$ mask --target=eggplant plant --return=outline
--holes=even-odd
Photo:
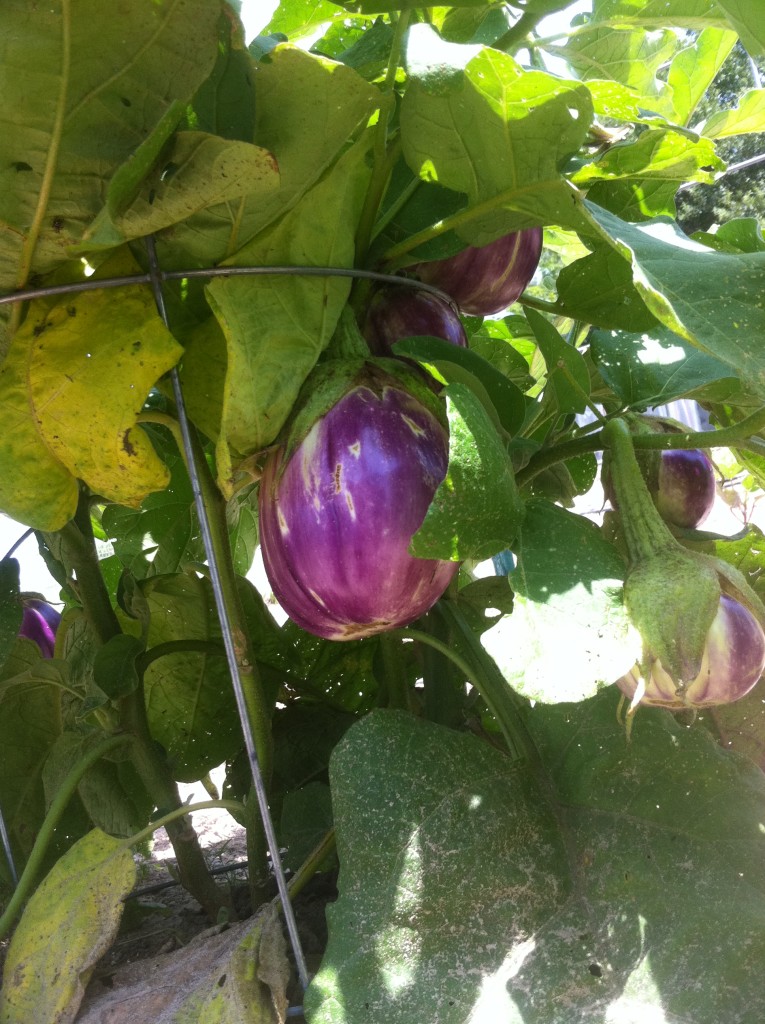
[[[173,876],[212,924],[246,918],[223,934],[213,968],[155,997],[151,1014],[184,1021],[285,1019],[287,1002],[311,1024],[625,1024],[637,1020],[756,1024],[765,1017],[765,776],[763,534],[752,521],[699,532],[717,485],[706,448],[749,496],[765,486],[765,368],[761,210],[690,235],[675,202],[725,175],[724,147],[764,128],[761,0],[594,0],[586,14],[564,2],[415,6],[402,0],[240,6],[221,0],[127,0],[116,9],[96,1],[0,4],[0,512],[19,526],[0,565],[0,936],[9,940],[0,997],[3,1024],[77,1019],[88,978],[131,919],[124,906],[136,882],[135,854],[164,826],[174,850]],[[211,870],[193,816],[209,807],[232,816],[247,833],[247,893],[233,893]],[[636,429],[647,409],[692,397],[708,412],[712,430]],[[709,90],[735,49],[759,69],[726,110],[709,110]],[[52,579],[50,591],[30,599],[12,542],[31,529]],[[601,456],[613,507],[602,518],[589,499]],[[211,798],[188,806],[178,787],[204,780]],[[323,902],[328,934],[300,916]],[[206,779],[225,765],[222,796]],[[278,914],[283,912],[292,952],[284,951]]]

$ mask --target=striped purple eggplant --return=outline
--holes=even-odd
[[[718,611],[709,631],[699,674],[679,692],[677,685],[658,659],[653,663],[651,675],[640,703],[674,709],[711,706],[730,703],[746,695],[759,680],[765,668],[765,633],[754,615],[743,604],[729,596],[722,594]],[[636,692],[639,678],[638,666],[616,684],[628,697],[633,698]]]
[[[532,279],[539,262],[542,249],[542,228],[534,227],[506,235],[485,246],[467,248],[449,258],[418,264],[411,268],[424,282],[434,285],[452,298],[463,313],[480,316],[487,316],[501,312],[517,300]]]
[[[402,339],[415,336],[432,336],[443,339],[457,346],[467,347],[467,337],[459,316],[453,308],[442,299],[432,293],[409,286],[392,286],[382,287],[374,294],[367,311],[363,329],[363,333],[373,355],[382,356],[393,356],[392,346]]]
[[[449,440],[439,400],[413,371],[397,360],[370,360],[338,378],[333,368],[315,370],[304,390],[320,414],[298,415],[283,445],[268,458],[259,486],[260,541],[267,575],[277,600],[296,623],[308,631],[331,640],[347,640],[368,636],[409,623],[426,612],[439,598],[458,570],[458,563],[414,558],[409,551],[410,540],[422,523],[434,493],[446,474]],[[323,392],[337,397],[331,402],[315,397]]]

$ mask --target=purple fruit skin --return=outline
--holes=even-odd
[[[682,528],[693,529],[702,524],[712,510],[716,494],[716,484],[714,467],[706,454],[699,449],[666,451],[662,452],[658,481],[658,488],[655,500],[658,509],[665,521]]]
[[[53,658],[56,632],[61,618],[59,613],[49,605],[36,599],[29,599],[24,602],[22,622],[19,635],[35,642],[44,658]]]
[[[461,347],[467,347],[468,341],[461,321],[457,313],[444,301],[434,294],[408,286],[386,286],[375,293],[369,306],[364,324],[363,333],[373,355],[388,357],[393,356],[392,345],[405,338],[416,336],[434,336]]]
[[[701,668],[697,677],[689,683],[683,696],[678,696],[674,681],[656,660],[641,703],[668,708],[702,707],[730,703],[746,695],[760,679],[765,668],[765,633],[750,611],[734,598],[722,594],[718,612],[709,631]],[[636,691],[639,672],[637,667],[616,683],[630,699]]]
[[[413,269],[422,280],[437,287],[453,298],[463,313],[472,315],[485,316],[501,312],[518,299],[534,275],[541,255],[543,233],[541,228],[535,227],[506,235],[484,247],[468,247],[451,258],[417,264]]]
[[[316,422],[284,466],[281,449],[268,460],[260,483],[260,538],[266,571],[277,600],[296,623],[313,634],[334,640],[355,639],[407,624],[426,612],[437,601],[458,570],[458,562],[418,559],[408,553],[409,541],[422,522],[434,492],[446,474],[449,436],[434,415],[400,386],[386,386],[378,393],[361,384],[350,389],[328,412]]]

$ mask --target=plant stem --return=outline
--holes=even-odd
[[[288,892],[292,899],[300,892],[316,873],[319,867],[323,862],[336,847],[336,836],[334,826],[325,835],[300,866],[288,883]]]
[[[523,740],[519,742],[515,715],[508,714],[508,709],[504,701],[498,701],[494,699],[493,687],[486,685],[486,681],[479,671],[445,642],[421,630],[408,627],[395,631],[399,636],[409,638],[430,646],[452,662],[464,676],[465,680],[469,682],[478,690],[487,706],[501,728],[511,756],[515,759],[521,756],[524,746]]]
[[[59,532],[67,569],[75,574],[77,594],[87,620],[99,644],[104,644],[122,632],[101,573],[94,540],[87,496],[83,493],[74,519]],[[147,719],[143,684],[119,702],[120,727],[134,738],[133,761],[144,785],[155,804],[161,811],[168,812],[182,807],[179,791],[164,757],[151,735]],[[226,901],[225,895],[218,889],[208,871],[197,836],[187,823],[180,821],[169,824],[168,832],[177,859],[181,883],[200,903],[213,921]]]
[[[32,890],[54,832],[62,817],[64,812],[80,781],[87,771],[104,756],[132,739],[128,734],[123,734],[105,739],[80,759],[68,773],[52,801],[38,834],[18,884],[0,920],[0,939],[6,935]]]
[[[225,657],[225,650],[220,642],[205,640],[186,640],[168,641],[154,646],[145,651],[136,661],[137,670],[142,677],[146,670],[155,660],[178,653],[194,652]]]
[[[185,805],[172,811],[153,821],[144,829],[123,841],[126,846],[135,846],[148,839],[160,828],[165,827],[182,817],[190,814],[209,809],[224,809],[243,816],[245,810],[244,805],[237,801],[219,799],[200,802],[196,804]]]
[[[375,128],[374,165],[371,178],[360,217],[356,235],[356,256],[357,264],[363,263],[368,249],[379,207],[388,185],[393,165],[398,154],[396,150],[388,153],[388,127],[395,104],[395,83],[404,35],[408,27],[411,13],[408,9],[400,13],[395,25],[389,56],[389,60],[377,124]]]

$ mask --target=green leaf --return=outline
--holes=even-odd
[[[164,747],[176,781],[193,782],[237,752],[241,743],[241,732],[211,587],[209,581],[185,574],[173,576],[155,576],[142,581],[141,587],[151,615],[146,647],[148,653],[161,643],[186,640],[210,642],[210,652],[188,651],[167,654],[153,661],[146,670],[144,681],[147,714],[152,737]]]
[[[515,597],[513,614],[502,618],[481,640],[510,684],[525,696],[548,703],[583,700],[630,670],[640,655],[640,639],[632,634],[622,600],[625,565],[614,547],[604,540],[598,527],[588,520],[542,500],[530,500],[515,547],[519,565],[508,575]]]
[[[711,184],[714,180],[714,171],[723,171],[725,164],[716,154],[714,144],[707,138],[695,140],[677,132],[665,129],[649,129],[641,134],[635,142],[616,145],[608,149],[602,157],[594,162],[586,165],[574,175],[572,180],[578,185],[585,185],[599,180],[608,181],[637,178],[641,181],[656,179],[678,183],[686,181],[700,181]]]
[[[144,653],[145,648],[142,641],[132,636],[117,633],[97,650],[93,664],[93,674],[96,685],[113,700],[117,700],[128,695],[137,689],[141,682],[136,660]]]
[[[331,827],[333,823],[331,797],[329,786],[323,782],[310,782],[301,789],[285,794],[282,810],[279,835],[280,845],[288,848],[283,863],[288,870],[296,871],[306,859]]]
[[[281,0],[267,26],[262,30],[262,34],[282,33],[292,39],[298,39],[314,32],[321,25],[336,18],[342,18],[343,16],[337,5],[329,0]]]
[[[88,820],[87,828],[95,826],[114,836],[129,837],[145,827],[150,819],[154,804],[131,761],[119,752],[117,760],[101,759],[84,774],[76,791]],[[103,739],[102,732],[84,734],[64,732],[57,739],[47,756],[42,778],[49,806],[60,786],[75,764]],[[73,836],[67,836],[71,845]]]
[[[587,194],[590,201],[612,212],[623,220],[638,222],[648,220],[661,216],[675,217],[677,211],[675,200],[678,189],[677,182],[671,179],[665,180],[653,178],[604,181],[597,181],[589,187]]]
[[[24,285],[32,275],[43,274],[69,259],[69,251],[103,204],[104,184],[152,131],[176,101],[186,103],[211,71],[217,55],[219,5],[203,0],[189,0],[185,4],[136,0],[117,17],[95,0],[72,5],[50,5],[34,12],[33,18],[24,3],[3,4],[0,13],[0,92],[4,104],[3,157],[0,173],[0,294]],[[8,317],[8,307],[2,307],[1,321]],[[7,345],[0,331],[0,353]]]
[[[70,296],[64,301],[35,301],[0,370],[0,508],[14,518],[47,532],[59,529],[74,515],[78,494],[77,478],[84,480],[94,492],[122,504],[137,505],[150,492],[165,487],[169,474],[143,431],[135,425],[147,394],[158,378],[176,363],[183,351],[159,318],[150,291],[137,286],[121,288],[118,303],[110,291],[93,291]],[[107,265],[107,272],[132,273],[134,265],[121,257]]]
[[[515,538],[523,512],[509,457],[483,405],[465,384],[455,383],[444,388],[449,426],[449,463],[445,478],[438,487],[422,525],[412,539],[411,550],[417,557],[457,560],[486,558],[509,546]]]
[[[245,456],[272,443],[287,418],[300,388],[331,337],[350,290],[350,278],[292,275],[256,278],[217,278],[207,287],[209,301],[226,337],[228,354],[221,429],[217,450],[219,480],[227,487],[228,448]],[[350,148],[319,184],[275,226],[238,254],[236,263],[352,267],[354,260],[354,234],[368,178],[369,135]]]
[[[694,111],[726,59],[736,42],[736,33],[726,30],[709,27],[704,29],[691,45],[678,52],[673,59],[670,66],[667,80],[672,92],[672,104],[677,124],[688,125]]]
[[[0,687],[0,748],[4,752],[0,762],[0,804],[18,867],[24,864],[47,810],[42,780],[42,771],[49,752],[61,731],[61,690],[50,683],[54,678],[63,682],[62,664],[42,659],[38,649],[31,641],[20,640],[7,658]],[[3,874],[7,871],[4,858],[0,858]]]
[[[254,130],[256,110],[255,95],[255,80],[253,60],[244,44],[244,27],[224,9],[219,20],[219,49],[218,58],[212,71],[197,91],[187,110],[188,127],[225,138],[251,143],[256,136]]]
[[[0,560],[0,672],[2,672],[6,661],[14,646],[22,623],[23,610],[19,597],[19,564],[17,559],[11,557]]]
[[[110,247],[121,242],[153,234],[186,220],[210,208],[248,198],[259,204],[279,187],[279,172],[274,156],[267,150],[243,141],[226,139],[199,131],[177,133],[170,147],[163,150],[162,157],[144,178],[137,194],[130,203],[116,211],[105,210],[86,233],[81,249],[98,248],[102,243]]]
[[[394,349],[397,354],[409,356],[425,364],[433,365],[447,382],[462,382],[472,389],[482,401],[487,412],[499,427],[511,435],[519,430],[525,417],[526,407],[524,396],[519,388],[475,351],[450,344],[442,339],[430,337],[411,337],[396,343]]]
[[[73,1021],[81,1002],[87,982],[97,961],[109,948],[116,935],[123,909],[123,900],[135,883],[136,869],[130,849],[121,842],[95,829],[76,843],[57,863],[31,898],[11,941],[6,962],[4,983],[0,996],[0,1019],[6,1024],[28,1024],[32,1020],[66,1022]]]
[[[714,234],[709,232],[700,232],[693,235],[693,239],[711,248],[726,252],[765,252],[765,242],[759,222],[754,217],[743,217],[731,220],[720,226]]]
[[[657,321],[643,301],[633,282],[630,264],[610,247],[600,247],[588,255],[567,265],[560,271],[557,281],[558,295],[557,304],[562,315],[601,327],[632,331],[649,330],[657,326]]]
[[[750,54],[755,55],[765,53],[765,29],[762,18],[762,9],[758,0],[718,0],[720,6],[726,14],[731,26],[739,35],[743,44]]]
[[[641,225],[630,225],[597,207],[585,203],[587,209],[610,243],[631,263],[636,286],[647,306],[665,325],[703,351],[725,362],[756,391],[765,393],[765,353],[760,340],[765,334],[765,307],[761,304],[765,283],[765,253],[758,252],[739,255],[718,253],[708,250],[687,238],[674,223],[663,219]]]
[[[330,770],[340,863],[339,898],[328,910],[329,944],[320,970],[306,994],[305,1005],[311,1024],[406,1024],[436,1019],[441,1024],[528,1024],[532,1022],[673,1021],[697,1024],[758,1020],[765,1010],[758,968],[765,945],[765,879],[761,823],[765,802],[763,773],[720,750],[703,730],[680,726],[667,712],[639,712],[630,745],[616,719],[617,694],[612,690],[580,706],[536,707],[524,716],[541,761],[538,782],[527,768],[475,738],[399,712],[377,710],[352,728],[333,754]]]
[[[565,341],[553,325],[541,314],[530,308],[526,310],[526,316],[533,330],[547,369],[547,387],[553,395],[560,414],[585,412],[590,394],[590,378],[589,371],[582,355],[577,349]]]
[[[696,127],[698,131],[713,139],[724,138],[741,134],[765,132],[765,89],[754,89],[744,94],[741,98],[737,107],[733,109],[717,111]]]
[[[583,79],[612,80],[628,88],[644,99],[644,106],[650,106],[650,100],[658,100],[666,86],[658,79],[657,72],[673,55],[677,47],[677,38],[673,32],[664,27],[654,31],[602,28],[596,26],[587,32],[570,37],[564,47],[547,44],[545,48],[551,53],[559,55],[578,72]],[[662,24],[666,26],[669,20],[665,17]]]
[[[593,22],[609,21],[618,24],[636,24],[646,27],[664,27],[668,25],[700,31],[708,27],[729,28],[727,20],[717,0],[595,0],[593,7]]]
[[[590,336],[590,350],[601,377],[626,406],[637,409],[663,405],[679,398],[692,396],[719,382],[725,388],[735,388],[736,379],[727,365],[691,346],[677,335],[659,326],[640,335],[617,331],[593,331]]]
[[[465,242],[482,245],[504,233],[543,222],[578,225],[578,217],[570,186],[559,170],[584,142],[592,116],[590,93],[582,83],[563,80],[539,71],[525,71],[508,55],[493,49],[443,43],[427,25],[414,25],[408,33],[407,66],[410,79],[401,107],[401,137],[404,157],[413,171],[426,181],[435,182],[468,196],[469,208],[453,218],[453,227]]]

